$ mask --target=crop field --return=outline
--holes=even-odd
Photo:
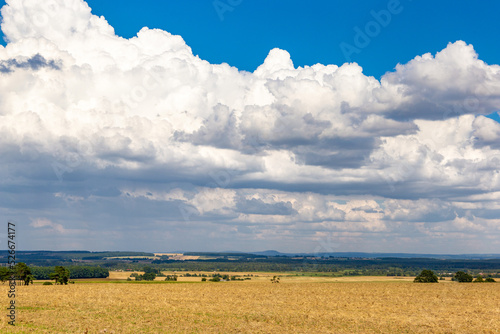
[[[180,282],[128,283],[80,282],[63,286],[48,286],[39,284],[16,287],[17,323],[15,327],[7,324],[6,315],[1,318],[0,333],[222,333],[500,333],[500,284],[461,284],[453,282],[434,284],[414,284],[408,279],[356,277],[335,282],[320,278],[283,277],[281,284],[273,284],[262,276],[261,280],[238,282],[202,282],[196,283]],[[0,303],[7,306],[9,302],[6,283],[2,288]]]

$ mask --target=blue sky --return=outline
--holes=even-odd
[[[0,48],[0,221],[18,221],[20,249],[69,249],[163,251],[253,251],[271,249],[287,252],[355,251],[433,253],[500,253],[500,118],[500,62],[498,2],[440,1],[310,1],[161,1],[61,0],[39,1],[11,0],[2,10],[2,30],[10,42]]]

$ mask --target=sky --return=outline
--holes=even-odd
[[[18,249],[41,250],[231,251],[334,252],[350,251],[460,254],[467,253],[500,253],[500,87],[498,2],[388,0],[384,1],[256,1],[234,0],[206,1],[147,1],[75,0],[9,0],[1,10],[3,42],[0,51],[0,221],[16,221]]]

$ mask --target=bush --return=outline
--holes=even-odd
[[[489,283],[493,283],[497,282],[491,277],[489,277],[485,279],[484,282]]]
[[[204,276],[201,280],[203,282],[205,282],[207,280]]]
[[[156,274],[152,272],[148,272],[143,275],[142,276],[143,280],[148,281],[154,281],[156,277]]]
[[[469,274],[466,273],[462,271],[458,271],[458,273],[457,271],[454,277],[457,282],[461,283],[467,282],[471,282],[473,281],[473,277]]]
[[[480,275],[479,274],[473,282],[476,283],[483,283],[484,281],[483,277]]]
[[[419,275],[415,277],[414,282],[415,283],[438,283],[438,278],[434,273],[433,271],[429,270],[422,270],[422,271]]]
[[[70,277],[70,273],[69,270],[62,266],[55,266],[54,272],[50,274],[49,275],[50,279],[54,279],[56,284],[67,285]]]
[[[44,282],[43,285],[54,285],[50,282]]]
[[[280,278],[276,276],[273,276],[273,278],[271,280],[272,283],[280,283]]]

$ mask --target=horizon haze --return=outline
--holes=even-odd
[[[4,44],[0,49],[0,220],[16,222],[17,250],[70,249],[154,251],[164,249],[189,249],[197,251],[276,249],[284,253],[322,253],[345,252],[439,254],[499,254],[500,248],[500,47],[496,41],[500,30],[495,18],[500,6],[499,2],[469,3],[393,0],[357,4],[351,1],[327,2],[291,2],[210,1],[194,7],[192,2],[124,1],[119,5],[111,1],[81,0],[7,0],[1,10]]]

